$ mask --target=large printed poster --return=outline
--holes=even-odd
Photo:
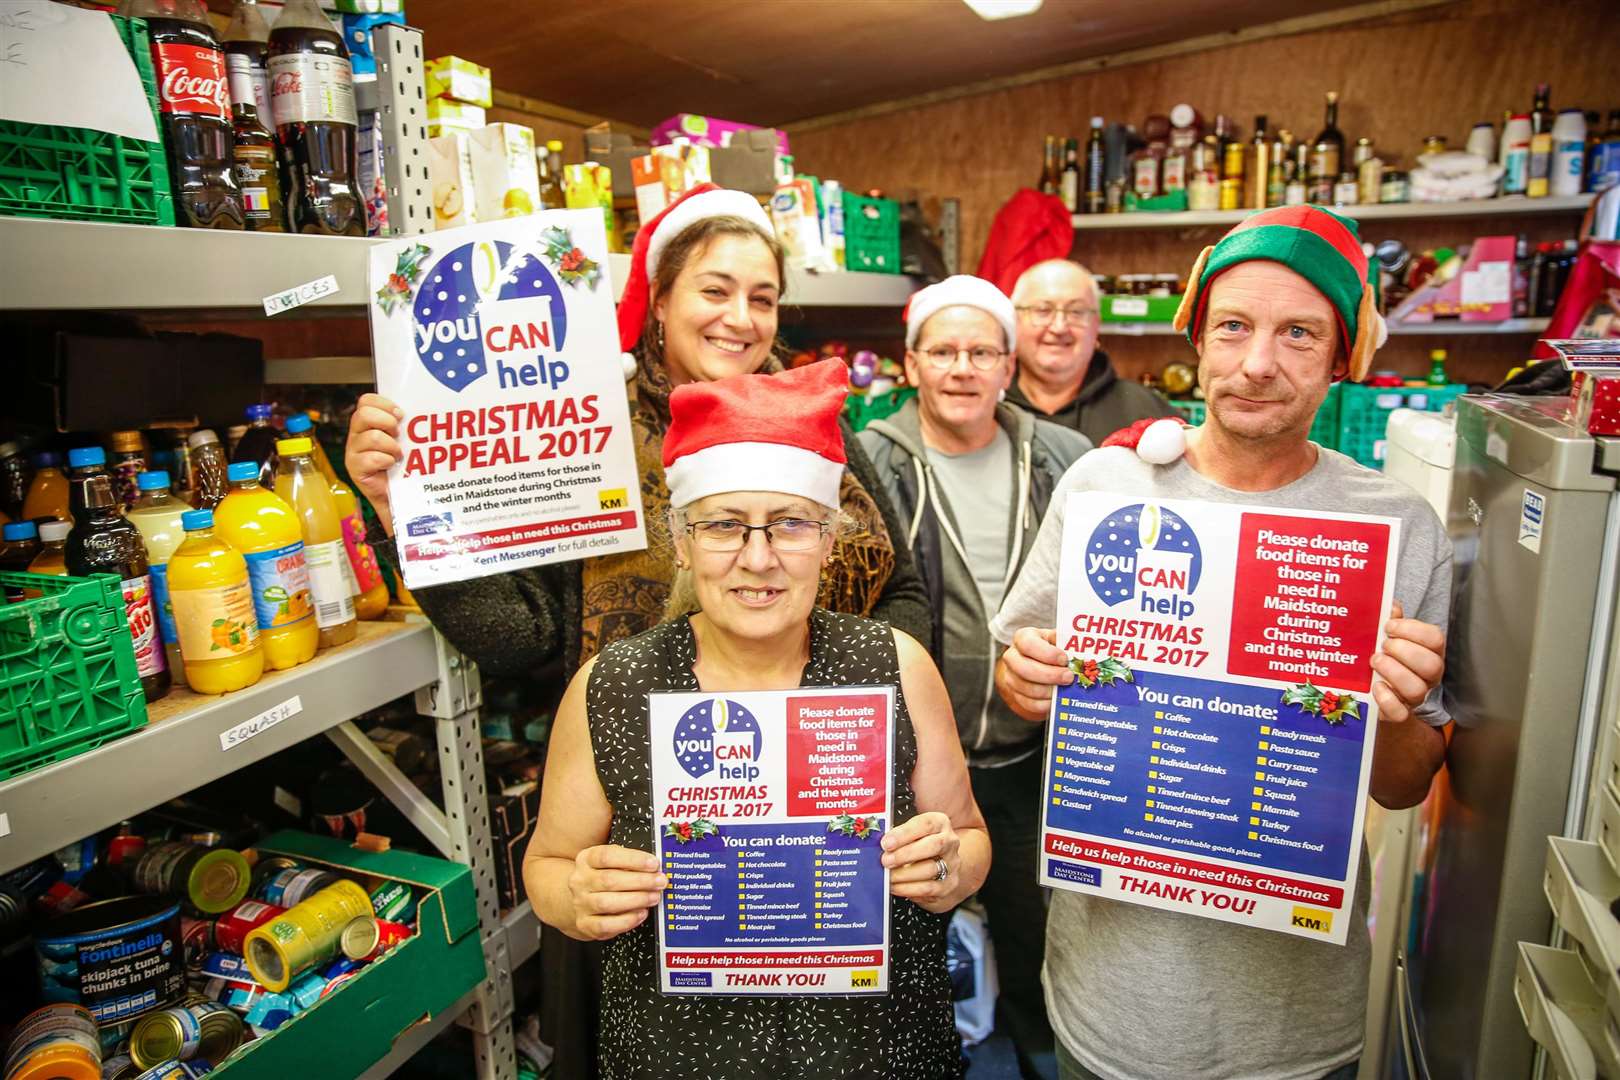
[[[844,687],[763,692],[651,693],[652,800],[658,857],[670,883],[657,910],[661,988],[665,993],[755,995],[886,994],[889,984],[889,873],[881,864],[881,837],[893,824],[893,687]]]
[[[371,323],[378,391],[405,410],[399,435],[402,458],[389,472],[389,497],[405,583],[412,589],[524,567],[645,548],[644,524],[619,351],[602,216],[586,210],[555,210],[378,244],[370,250]]]
[[[1344,944],[1349,930],[1377,715],[1370,668],[1392,600],[1400,527],[1397,519],[1170,500],[1151,502],[1111,493],[1076,492],[1067,503],[1055,626],[1077,678],[1055,694],[1047,744],[1040,881],[1049,886]]]

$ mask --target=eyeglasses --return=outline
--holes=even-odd
[[[967,355],[973,367],[982,371],[994,370],[1006,357],[1006,352],[982,346],[969,349],[958,349],[946,346],[937,346],[921,352],[930,366],[939,370],[947,370],[952,367],[960,356]]]
[[[752,533],[756,531],[764,532],[768,545],[780,552],[801,552],[811,550],[819,544],[829,526],[827,522],[806,519],[787,518],[775,520],[763,525],[752,525],[732,520],[713,520],[690,522],[684,527],[702,550],[720,553],[741,551],[746,547]]]
[[[1059,307],[1051,304],[1024,305],[1017,308],[1035,326],[1044,327],[1052,323],[1060,313],[1070,325],[1089,320],[1099,315],[1097,309],[1078,306]]]

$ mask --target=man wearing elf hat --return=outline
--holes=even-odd
[[[868,424],[859,437],[901,519],[909,523],[907,541],[930,597],[935,622],[929,649],[943,673],[976,796],[998,853],[979,896],[986,909],[995,946],[1001,1015],[1027,1076],[1052,1073],[1053,1044],[1039,981],[1041,951],[1044,947],[1045,899],[1036,881],[1037,793],[1042,783],[1042,732],[1011,711],[993,690],[993,672],[1000,651],[987,626],[1029,550],[1056,484],[1070,465],[1092,446],[1084,436],[1000,401],[1012,379],[1017,328],[1013,303],[995,284],[977,277],[957,274],[913,295],[906,309],[906,378],[920,392],[894,415]]]
[[[1139,425],[1081,459],[1064,477],[1029,559],[991,627],[1008,645],[997,671],[998,688],[1011,708],[1034,724],[1046,721],[1054,688],[1073,679],[1052,629],[1066,494],[1076,490],[1393,516],[1402,520],[1394,597],[1384,644],[1372,662],[1379,716],[1369,794],[1388,808],[1412,806],[1424,797],[1445,751],[1437,689],[1442,672],[1453,553],[1440,520],[1414,491],[1307,439],[1312,421],[1333,380],[1363,378],[1384,335],[1354,224],[1318,207],[1297,206],[1256,213],[1199,256],[1176,320],[1199,354],[1199,379],[1208,403],[1206,423],[1188,432],[1174,419]],[[1365,929],[1369,872],[1364,854],[1353,907],[1355,925],[1343,946],[1063,891],[1052,893],[1043,980],[1065,1080],[1262,1077],[1283,1080],[1353,1077],[1362,1047],[1370,949]]]

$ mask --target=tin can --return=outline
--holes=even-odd
[[[245,939],[245,958],[256,979],[267,988],[278,993],[285,990],[297,975],[334,957],[339,951],[343,930],[352,920],[371,913],[371,899],[360,886],[349,880],[340,880],[286,911],[276,919],[251,931]]]
[[[251,871],[241,853],[225,848],[207,848],[180,841],[169,841],[148,848],[135,863],[131,878],[136,890],[148,894],[170,896],[188,900],[195,909],[205,914],[217,914],[234,906],[244,898],[251,880]]]
[[[144,851],[147,845],[146,838],[134,834],[134,824],[129,821],[123,821],[118,827],[118,833],[108,841],[107,854],[107,863],[114,867],[125,864],[132,865]]]
[[[348,971],[329,980],[320,995],[322,999],[329,995],[347,981],[351,979],[360,973],[359,969]]]
[[[14,1028],[0,1075],[6,1080],[101,1080],[101,1053],[96,1024],[89,1011],[79,1004],[57,1003],[38,1009],[24,1017]]]
[[[135,1064],[147,1069],[170,1060],[183,1061],[199,1057],[210,1062],[224,1060],[241,1041],[243,1030],[242,1018],[225,1006],[212,1002],[201,1002],[164,1010],[144,1017],[131,1033],[129,1051]]]
[[[105,1058],[102,1063],[101,1080],[132,1080],[139,1071],[127,1053]]]
[[[351,921],[343,930],[340,943],[343,954],[350,959],[358,961],[370,961],[385,953],[395,945],[411,936],[411,930],[403,924],[382,920],[369,916],[362,916]]]
[[[185,967],[188,973],[199,972],[208,954],[216,950],[216,921],[182,916],[181,921],[181,933],[184,952]]]
[[[314,868],[302,869],[291,869],[279,871],[264,882],[259,891],[260,900],[284,909],[292,907],[341,879],[330,871]]]
[[[0,882],[28,901],[33,901],[63,877],[63,868],[53,855],[47,855],[25,865],[14,869],[0,876]]]
[[[370,891],[373,913],[378,918],[403,923],[414,923],[419,901],[409,885],[401,881],[384,880]]]
[[[320,971],[310,970],[296,978],[286,992],[293,1000],[300,1011],[306,1010],[314,1006],[323,995],[329,981]]]
[[[303,864],[292,858],[283,856],[262,856],[254,852],[255,858],[252,862],[252,881],[249,894],[256,898],[263,899],[262,890],[270,879],[283,870],[295,870],[303,868]]]
[[[179,904],[166,898],[135,896],[89,904],[48,924],[35,935],[35,948],[40,967],[43,996],[47,1001],[82,1003],[100,1025],[116,1024],[178,1001],[185,987]]]
[[[169,1060],[158,1064],[135,1076],[132,1080],[196,1080],[212,1071],[212,1065],[204,1059],[194,1059],[190,1061]]]
[[[215,926],[215,939],[219,950],[239,955],[243,953],[245,936],[254,929],[274,919],[285,911],[284,907],[256,900],[246,900],[221,916]]]

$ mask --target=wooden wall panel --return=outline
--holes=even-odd
[[[1475,121],[1500,118],[1505,108],[1528,109],[1536,81],[1551,81],[1553,107],[1620,108],[1620,17],[1612,0],[1562,0],[1550,4],[1515,0],[1461,0],[1453,5],[1343,27],[1132,65],[804,132],[789,132],[802,171],[839,179],[850,189],[915,190],[928,213],[935,214],[942,196],[961,199],[962,249],[966,269],[976,266],[996,211],[1017,189],[1039,180],[1043,134],[1082,135],[1092,114],[1135,122],[1185,100],[1211,120],[1217,111],[1232,115],[1247,136],[1256,113],[1309,138],[1321,127],[1323,91],[1336,88],[1341,94],[1340,126],[1349,139],[1370,135],[1383,156],[1409,168],[1425,134],[1444,133],[1459,145]],[[1200,247],[1219,238],[1217,230],[1077,232],[1077,256],[1101,272],[1186,271]],[[1572,235],[1576,218],[1554,220],[1520,219],[1443,224],[1387,222],[1366,229],[1367,238],[1399,237],[1415,247],[1467,241],[1481,231],[1526,233],[1532,241]],[[1483,380],[1529,349],[1527,337],[1498,342],[1458,336],[1450,349],[1477,357],[1464,363]],[[1109,347],[1125,374],[1156,368],[1177,354],[1174,338],[1110,339]],[[1425,370],[1427,348],[1441,339],[1396,338],[1378,360],[1405,372]]]

